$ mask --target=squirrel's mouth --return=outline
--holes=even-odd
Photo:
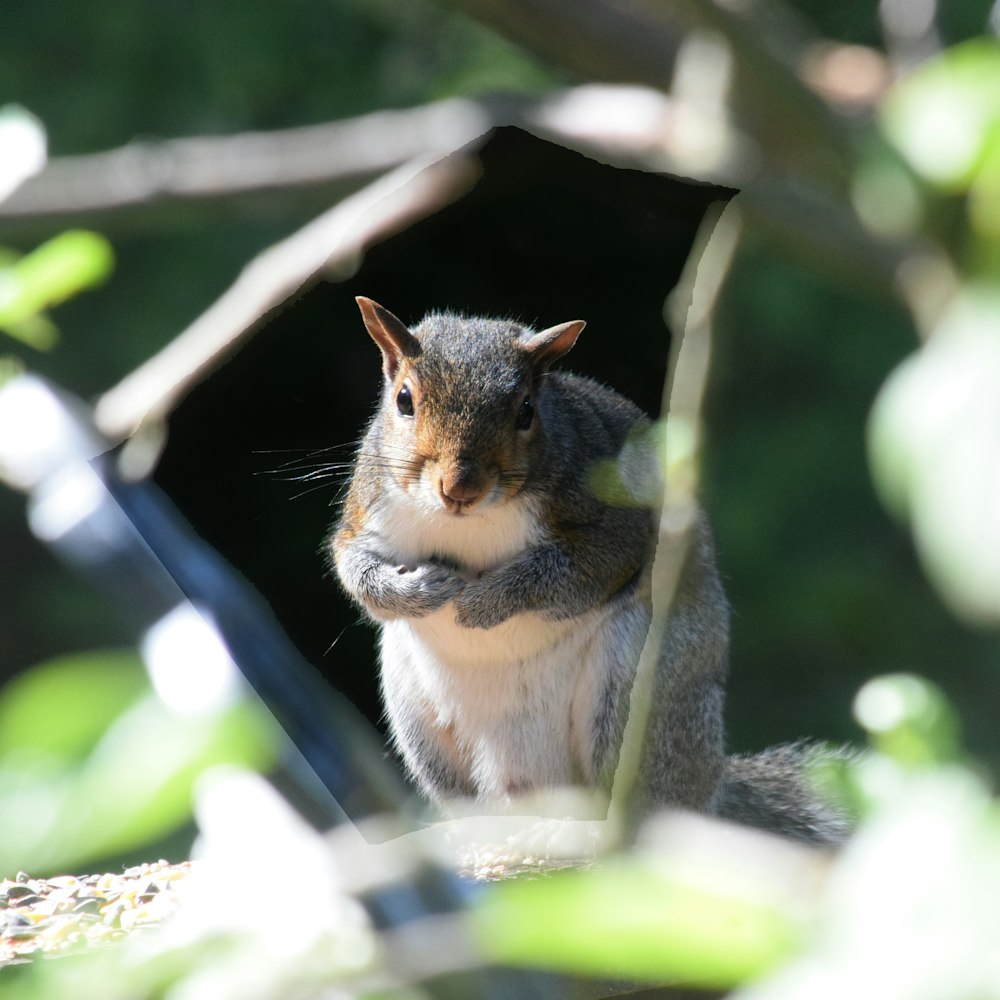
[[[467,500],[459,500],[439,493],[439,498],[444,509],[449,513],[459,516],[466,514],[479,504],[480,496]]]

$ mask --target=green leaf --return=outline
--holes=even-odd
[[[92,749],[104,731],[123,712],[147,692],[149,686],[141,660],[136,653],[127,651],[95,651],[58,658],[39,665],[14,679],[0,691],[0,759],[14,751],[34,750],[72,759],[80,758]]]
[[[107,732],[70,787],[63,806],[64,821],[74,833],[74,840],[88,844],[90,857],[127,849],[163,834],[183,823],[191,814],[192,790],[199,775],[213,766],[236,765],[257,769],[266,768],[274,758],[275,742],[262,713],[245,701],[215,715],[175,714],[150,695],[120,718]]]
[[[24,367],[20,360],[12,356],[0,355],[0,390],[2,390],[5,384],[24,374]]]
[[[605,977],[619,977],[656,982],[674,981],[709,987],[729,987],[765,973],[795,951],[800,935],[790,915],[764,898],[677,871],[633,861],[614,864],[598,870],[560,873],[543,880],[511,882],[497,886],[479,910],[478,932],[484,948],[498,961]]]
[[[930,578],[953,611],[971,623],[1000,624],[1000,468],[996,461],[1000,450],[1000,285],[967,286],[947,311],[925,347],[901,365],[885,383],[873,410],[869,431],[869,445],[874,479],[886,503],[910,519],[918,551]]]
[[[205,770],[223,764],[265,769],[273,760],[277,743],[274,723],[254,700],[243,701],[221,711],[183,714],[171,711],[152,695],[141,664],[133,653],[94,653],[53,661],[27,673],[5,688],[0,704],[0,813],[4,818],[4,835],[0,840],[0,875],[13,871],[64,868],[133,848],[173,830],[190,817],[193,785]]]
[[[888,136],[918,173],[933,185],[948,191],[966,191],[1000,145],[1000,46],[994,38],[970,41],[947,50],[903,80],[883,104],[883,126]]]
[[[669,422],[656,422],[630,432],[620,452],[616,457],[595,462],[589,470],[588,485],[593,494],[605,503],[623,507],[639,507],[654,506],[663,500],[662,468],[667,454],[666,442],[681,437],[675,432],[681,421]],[[685,458],[690,458],[689,453],[685,451]]]
[[[53,342],[51,323],[47,327],[39,325],[39,314],[88,288],[95,286],[107,278],[113,268],[114,258],[110,243],[100,235],[82,229],[62,233],[0,271],[0,328],[43,350]]]
[[[854,701],[854,713],[858,723],[868,731],[872,745],[880,752],[907,766],[954,761],[960,754],[959,724],[957,714],[938,687],[919,677],[901,674],[874,678],[862,687]]]
[[[38,351],[50,351],[58,342],[59,336],[57,326],[43,314],[37,314],[7,325],[6,331],[9,336]]]

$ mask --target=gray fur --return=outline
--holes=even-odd
[[[364,594],[366,607],[379,616],[417,618],[423,617],[446,604],[464,590],[465,583],[452,568],[440,563],[427,562],[412,568],[394,564],[375,551],[361,546],[355,546],[346,550],[337,567],[345,586],[357,593]]]
[[[843,804],[820,794],[810,779],[809,764],[849,759],[852,754],[843,750],[832,750],[802,742],[771,748],[755,755],[728,757],[713,809],[716,815],[734,822],[769,830],[802,842],[836,846],[845,841],[853,829],[848,812]]]

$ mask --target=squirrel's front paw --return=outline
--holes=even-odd
[[[401,599],[403,614],[410,617],[419,617],[430,613],[445,605],[463,590],[465,582],[454,569],[442,564],[427,562],[412,567],[404,565],[396,567],[394,585]]]
[[[470,584],[455,602],[457,623],[461,626],[467,628],[490,629],[497,626],[510,617],[511,612],[505,610],[489,589],[481,585]]]

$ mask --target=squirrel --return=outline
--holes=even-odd
[[[510,320],[430,313],[412,329],[372,299],[357,297],[365,327],[381,352],[385,389],[355,457],[352,478],[328,549],[345,592],[380,626],[381,689],[392,739],[413,779],[429,798],[442,806],[459,797],[500,804],[533,792],[569,785],[609,792],[618,760],[637,665],[651,620],[651,574],[660,497],[658,464],[646,434],[651,422],[633,402],[590,378],[550,369],[576,342],[586,323],[575,320],[537,331]],[[718,575],[708,519],[699,516],[661,640],[651,708],[632,800],[640,812],[669,806],[712,814],[812,843],[835,844],[848,832],[844,818],[814,797],[806,779],[803,747],[779,747],[755,757],[726,757],[723,716],[729,637],[729,607]],[[603,488],[594,470],[615,462],[625,489]]]

